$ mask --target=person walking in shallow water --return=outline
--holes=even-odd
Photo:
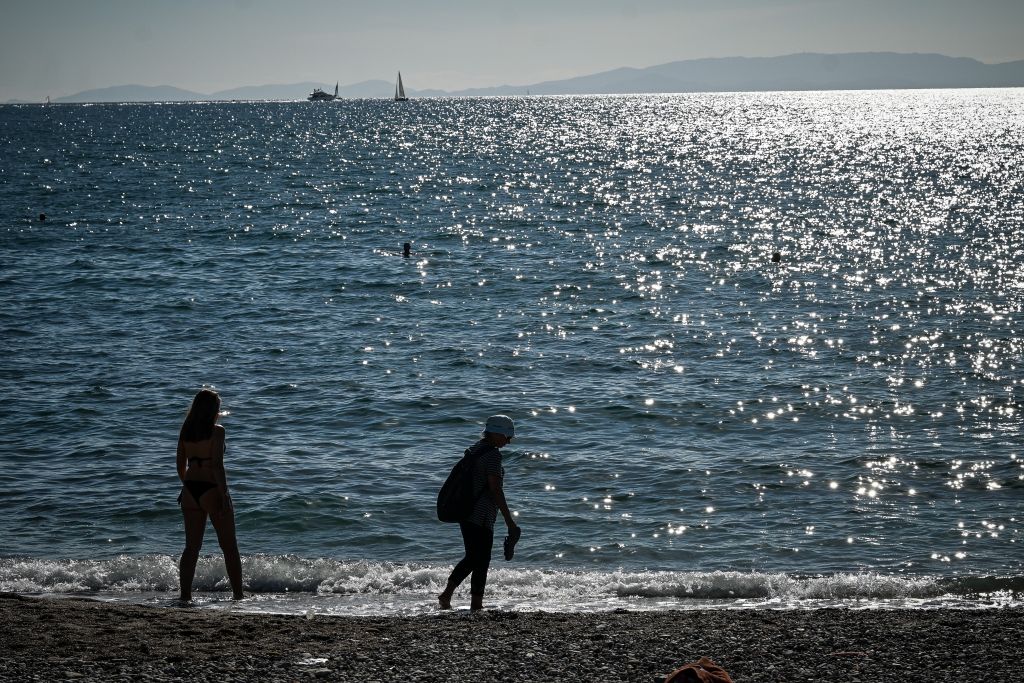
[[[520,531],[509,510],[503,491],[503,478],[502,457],[499,448],[509,444],[515,434],[513,421],[505,415],[495,415],[487,419],[482,438],[466,451],[466,457],[474,457],[473,470],[473,493],[476,500],[472,513],[468,519],[459,523],[465,549],[465,555],[454,568],[447,581],[446,588],[438,597],[441,609],[450,609],[454,590],[471,574],[471,610],[480,610],[483,606],[483,597],[493,544],[493,528],[498,510],[502,514],[509,534],[506,540],[505,559],[511,559],[514,546],[520,536]]]
[[[179,562],[181,601],[191,602],[192,583],[208,517],[212,521],[223,555],[234,599],[243,599],[241,562],[236,537],[233,508],[227,485],[223,459],[225,448],[225,430],[217,421],[221,404],[219,394],[205,388],[196,394],[180,430],[176,458],[178,476],[183,485],[178,501],[183,513],[185,532],[185,547]]]

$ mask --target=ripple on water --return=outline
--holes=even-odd
[[[243,543],[251,552],[448,563],[460,553],[457,533],[432,521],[433,492],[490,412],[515,416],[520,432],[505,460],[509,495],[527,532],[519,557],[529,567],[832,572],[871,571],[948,575],[1020,572],[1020,390],[1022,293],[1020,92],[993,90],[424,100],[409,109],[369,100],[312,108],[301,103],[1,108],[0,198],[19,208],[0,248],[0,288],[9,304],[0,319],[5,358],[0,377],[10,401],[0,417],[8,442],[0,470],[39,497],[27,507],[21,494],[0,505],[10,526],[8,553],[86,557],[164,552],[180,535],[172,457],[180,417],[196,387],[213,384],[225,398],[229,466]],[[109,478],[112,465],[131,479],[112,510],[95,503],[96,482]],[[396,254],[409,240],[414,258]]]

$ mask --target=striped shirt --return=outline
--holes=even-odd
[[[502,467],[502,455],[498,449],[490,445],[485,440],[481,440],[465,451],[469,454],[479,453],[473,467],[473,489],[476,502],[473,512],[467,521],[489,529],[493,529],[497,513],[497,506],[488,489],[488,477],[492,475],[497,476],[501,482],[505,473]]]

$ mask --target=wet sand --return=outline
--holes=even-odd
[[[706,654],[727,669],[736,681],[923,682],[974,680],[1017,682],[1024,680],[1024,609],[981,610],[871,610],[618,612],[594,614],[488,612],[458,612],[416,617],[314,617],[240,614],[186,609],[115,605],[86,600],[38,599],[0,593],[0,680],[287,681],[317,679],[343,681],[658,681],[677,666]]]

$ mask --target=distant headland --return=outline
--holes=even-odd
[[[405,89],[411,97],[466,97],[526,95],[618,94],[710,92],[904,89],[948,88],[1024,87],[1024,60],[995,64],[986,64],[971,58],[958,58],[935,54],[867,52],[838,54],[806,53],[764,58],[730,57],[679,61],[643,68],[623,68],[563,80],[452,91]],[[206,94],[165,86],[126,85],[85,91],[68,96],[54,98],[54,102],[214,101],[233,100],[302,100],[314,87],[326,88],[329,84],[304,82],[285,85],[248,86]],[[394,86],[389,80],[371,80],[340,87],[339,98],[389,97]],[[414,74],[408,80],[414,84]]]

